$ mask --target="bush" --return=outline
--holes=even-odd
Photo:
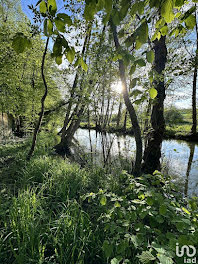
[[[184,120],[183,115],[177,110],[179,109],[174,108],[170,108],[172,109],[165,110],[165,122],[170,125],[174,125],[179,124],[184,122]]]

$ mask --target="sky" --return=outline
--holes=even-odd
[[[28,16],[28,18],[32,20],[33,16],[33,15],[32,11],[28,8],[28,5],[33,5],[35,6],[38,1],[39,0],[21,0],[21,4],[23,12]],[[64,5],[63,0],[56,0],[57,5],[58,9],[59,10],[64,7]]]

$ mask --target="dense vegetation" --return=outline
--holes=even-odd
[[[51,263],[70,264],[107,263],[113,264],[136,263],[177,264],[184,263],[188,251],[181,257],[176,255],[176,243],[181,247],[190,245],[197,248],[198,244],[198,209],[197,198],[185,197],[182,192],[173,182],[171,176],[162,171],[162,139],[174,137],[197,141],[197,108],[196,101],[198,46],[197,0],[64,0],[40,0],[29,5],[24,1],[0,0],[0,126],[0,180],[0,263]],[[105,132],[107,131],[133,135],[136,143],[134,159],[129,161],[120,156],[120,161],[110,166],[108,162],[109,150],[102,165],[93,163],[75,140],[75,134],[79,127]],[[195,145],[191,149],[187,172],[189,176],[195,150]],[[21,9],[21,4],[27,8],[32,15],[28,18]],[[175,107],[179,101],[180,108]]]

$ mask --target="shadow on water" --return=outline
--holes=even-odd
[[[110,133],[101,133],[94,130],[79,129],[76,134],[75,137],[86,154],[88,159],[90,163],[99,166],[105,167],[111,172],[115,167],[119,167],[130,172],[132,169],[132,164],[134,159],[135,153],[135,141],[134,137],[130,136],[126,136],[118,135]],[[172,176],[174,182],[178,184],[183,188],[185,196],[189,196],[198,195],[198,144],[188,142],[180,140],[164,140],[162,146],[162,159],[163,167],[165,172]]]
[[[195,144],[193,143],[188,143],[190,149],[190,153],[187,167],[186,175],[185,186],[184,193],[186,197],[188,197],[189,181],[189,177],[191,170],[194,156],[195,150]]]

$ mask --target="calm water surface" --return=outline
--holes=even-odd
[[[180,140],[164,140],[162,146],[162,161],[167,170],[169,174],[174,176],[174,179],[184,187],[184,191],[190,196],[194,195],[198,196],[198,144],[188,142]],[[123,156],[129,159],[134,158],[135,150],[135,141],[134,137],[130,136],[122,136],[114,134],[103,133],[99,133],[93,130],[89,131],[84,129],[78,129],[75,137],[83,148],[87,153],[92,153],[95,160],[99,163],[104,163],[106,159],[111,159],[116,156]]]

